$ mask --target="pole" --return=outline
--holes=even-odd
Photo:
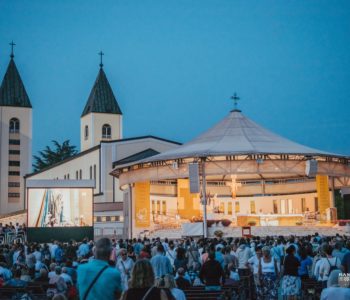
[[[206,189],[206,183],[205,164],[205,159],[203,159],[202,162],[202,186],[203,204],[203,232],[204,238],[206,238],[208,237],[207,220],[207,208]]]

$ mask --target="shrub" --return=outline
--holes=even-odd
[[[223,219],[221,222],[224,227],[228,227],[232,222],[231,221],[227,219]]]
[[[303,223],[300,221],[299,221],[295,223],[297,226],[301,226]]]
[[[252,221],[254,220],[248,222],[249,227],[250,226],[255,226],[256,225],[256,221]]]
[[[215,236],[219,238],[222,238],[223,234],[224,233],[220,230],[216,230],[214,233]]]
[[[215,220],[207,220],[207,226],[210,227],[215,223],[217,223],[217,221]]]

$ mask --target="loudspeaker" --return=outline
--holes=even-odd
[[[317,160],[311,159],[313,160],[307,160],[306,163],[305,172],[306,176],[311,177],[315,177],[317,174],[318,168],[318,164]]]
[[[189,177],[190,189],[190,193],[198,193],[200,192],[200,188],[199,171],[199,167],[198,163],[190,163],[189,165],[188,163],[189,169]]]

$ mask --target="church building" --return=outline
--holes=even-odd
[[[110,175],[114,167],[122,163],[136,161],[177,147],[179,143],[153,136],[147,136],[127,138],[123,138],[123,117],[121,109],[106,76],[103,66],[101,62],[98,74],[80,118],[80,144],[81,152],[74,156],[40,171],[27,175],[25,179],[49,179],[72,180],[91,179],[95,180],[94,199],[94,226],[95,236],[122,236],[124,228],[123,193],[120,189],[119,180]]]

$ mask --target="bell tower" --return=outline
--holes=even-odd
[[[96,79],[82,114],[81,117],[81,152],[99,144],[103,140],[114,140],[122,138],[122,113],[105,73],[103,67],[103,61],[102,59],[104,54],[101,50],[100,54],[100,68]]]
[[[23,176],[31,172],[32,158],[32,106],[17,68],[14,59],[14,48],[15,44],[11,42],[11,50],[10,61],[4,77],[0,87],[0,214],[5,214],[25,209],[24,198],[24,181]]]

